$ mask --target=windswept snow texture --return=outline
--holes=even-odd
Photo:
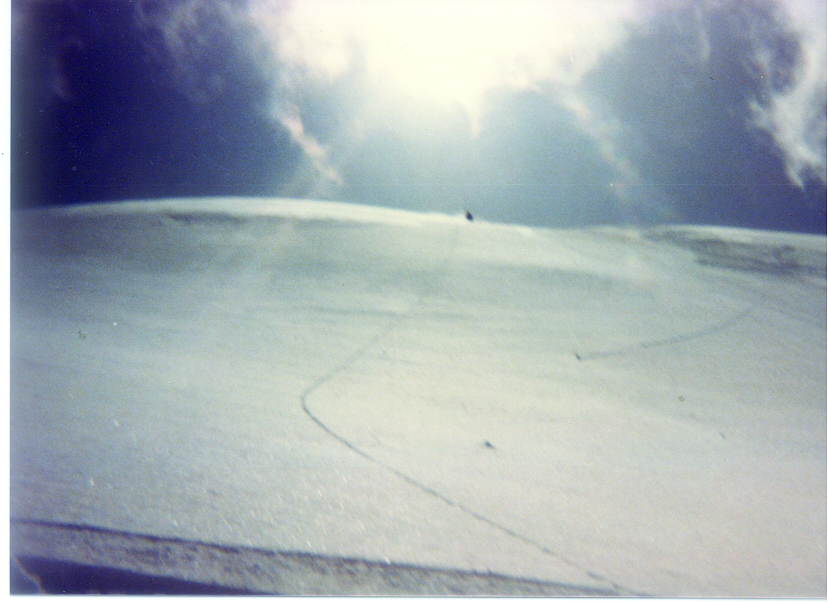
[[[101,205],[19,212],[12,215],[11,368],[11,519],[69,524],[159,538],[511,576],[596,591],[674,596],[826,596],[826,318],[825,237],[704,227],[550,230],[331,203],[231,200]]]

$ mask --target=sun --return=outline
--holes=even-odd
[[[361,36],[365,43],[369,71],[378,81],[403,94],[426,101],[443,105],[457,103],[469,109],[475,106],[485,89],[499,79],[498,68],[503,59],[497,55],[502,51],[491,7],[481,3],[489,10],[475,9],[464,2],[439,4],[427,1],[417,3],[399,2],[384,4],[374,11],[367,10],[360,22]]]
[[[578,79],[598,57],[598,53],[617,39],[618,13],[628,4],[622,0],[304,0],[292,4],[280,22],[278,41],[280,59],[288,64],[301,65],[305,72],[324,77],[336,77],[347,70],[358,47],[373,90],[405,96],[439,106],[461,105],[472,117],[479,115],[485,92],[495,86],[529,89],[539,80],[565,81]]]

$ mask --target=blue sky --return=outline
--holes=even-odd
[[[19,1],[12,3],[12,202],[18,206],[122,199],[210,195],[258,195],[341,200],[427,211],[457,212],[463,207],[489,220],[555,227],[600,224],[704,223],[824,232],[826,196],[826,5],[816,0],[627,1],[623,0],[475,1],[363,1],[188,0],[128,3]]]

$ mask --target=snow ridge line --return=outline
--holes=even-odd
[[[321,387],[349,369],[370,349],[383,339],[414,312],[424,302],[425,290],[422,290],[417,300],[404,312],[393,317],[370,339],[347,358],[310,384],[300,395],[301,407],[305,414],[323,431],[346,447],[367,460],[380,466],[402,480],[485,524],[537,549],[544,554],[557,558],[566,564],[581,571],[591,579],[611,586],[616,594],[638,597],[647,595],[630,590],[609,579],[584,568],[539,542],[508,527],[458,502],[417,480],[366,452],[332,429],[314,414],[308,404],[308,398]],[[438,269],[444,277],[457,245],[459,225],[455,230],[446,260]]]

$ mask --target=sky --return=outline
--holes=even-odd
[[[22,207],[143,198],[218,196],[277,196],[344,201],[451,214],[466,209],[487,220],[551,227],[575,227],[605,224],[699,223],[826,233],[826,4],[821,0],[172,0],[101,1],[12,0],[12,206]]]

